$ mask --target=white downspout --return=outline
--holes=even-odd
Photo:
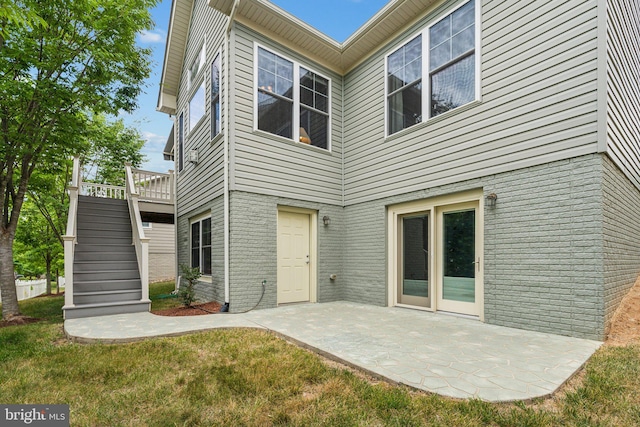
[[[224,91],[224,181],[224,247],[224,279],[225,303],[229,303],[230,295],[230,279],[229,275],[230,267],[230,205],[229,182],[229,149],[230,127],[229,107],[230,77],[230,57],[229,53],[230,45],[230,33],[240,0],[235,0],[229,19],[225,33],[224,46],[224,63],[225,71],[224,76],[225,80]]]

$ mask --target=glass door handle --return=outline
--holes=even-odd
[[[480,271],[480,258],[478,258],[476,259],[478,260],[471,263],[478,266],[478,271]]]
[[[308,255],[306,255],[306,258],[305,263],[308,264],[310,263],[310,256]]]

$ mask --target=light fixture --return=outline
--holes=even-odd
[[[326,226],[330,225],[330,222],[331,220],[329,216],[323,216],[323,218],[322,218],[324,226]]]
[[[492,208],[496,206],[496,202],[498,197],[495,193],[491,193],[486,196],[486,204],[488,207],[492,207]]]

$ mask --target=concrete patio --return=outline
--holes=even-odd
[[[66,320],[64,326],[66,334],[75,341],[114,343],[135,341],[152,337],[171,336],[220,328],[246,327],[270,330],[328,357],[392,381],[426,391],[457,398],[475,398],[494,402],[533,399],[551,394],[574,374],[600,346],[600,342],[488,325],[475,320],[400,308],[388,308],[343,302],[319,304],[303,304],[256,311],[244,314],[217,314],[188,317],[164,317],[146,313],[139,313]]]

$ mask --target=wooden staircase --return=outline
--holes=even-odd
[[[133,239],[131,223],[127,201],[115,199],[84,196],[78,196],[77,231],[77,240],[73,265],[73,306],[65,308],[65,319],[149,311],[150,303],[142,300],[142,286]]]

